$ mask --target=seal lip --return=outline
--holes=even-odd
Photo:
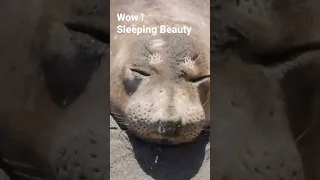
[[[169,147],[176,147],[181,146],[185,144],[191,143],[193,142],[184,142],[174,143],[171,141],[167,139],[154,139],[148,138],[150,139],[145,139],[140,137],[136,137],[139,139],[144,142],[151,144],[153,144]]]
[[[168,131],[169,133],[170,129],[164,129],[165,127],[161,121],[160,120],[157,122],[157,126],[155,131],[153,132],[149,132],[148,135],[143,135],[135,131],[135,129],[131,129],[130,126],[127,126],[126,133],[128,133],[132,136],[142,141],[153,144],[163,145],[174,146],[182,144],[187,144],[192,143],[197,139],[203,134],[208,134],[207,129],[210,129],[208,128],[202,128],[198,135],[198,136],[195,137],[191,139],[186,139],[182,137],[181,137],[177,134],[176,133],[177,136],[168,135]],[[207,127],[211,127],[209,126],[204,126]]]
[[[151,144],[154,144],[168,146],[172,147],[173,146],[177,146],[185,144],[193,143],[201,134],[201,133],[195,138],[191,140],[186,140],[182,139],[163,136],[160,135],[162,134],[156,134],[158,135],[157,138],[155,138],[141,137],[139,134],[129,131],[133,136],[141,141]]]

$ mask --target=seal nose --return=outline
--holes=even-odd
[[[179,129],[180,129],[181,125],[181,119],[179,118],[173,118],[164,120],[162,119],[158,120],[157,126],[157,130],[159,134],[161,134],[165,136],[176,136]]]

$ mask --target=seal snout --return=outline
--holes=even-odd
[[[180,128],[181,128],[182,122],[181,118],[171,118],[167,119],[159,119],[157,122],[157,131],[160,135],[169,137],[173,137],[177,136]]]

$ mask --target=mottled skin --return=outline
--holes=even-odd
[[[151,3],[144,3],[141,1],[139,5],[134,4],[126,4],[126,8],[116,1],[111,3],[112,10],[111,21],[113,23],[111,27],[116,27],[116,17],[115,13],[124,11],[128,14],[132,14],[144,12],[146,19],[142,22],[131,22],[131,24],[158,25],[164,24],[175,25],[187,25],[193,28],[190,36],[183,34],[158,34],[154,36],[147,34],[143,34],[138,36],[134,34],[117,34],[115,29],[111,29],[111,67],[110,71],[111,85],[111,109],[112,113],[121,114],[125,121],[121,120],[121,123],[127,126],[129,130],[142,139],[158,143],[175,144],[185,143],[193,141],[198,136],[205,126],[209,126],[210,118],[209,110],[210,108],[209,95],[210,91],[209,22],[209,6],[205,7],[210,1],[205,1],[201,2],[204,13],[196,14],[196,11],[190,12],[187,7],[197,6],[193,1],[186,1],[185,7],[178,7],[172,2],[158,0]],[[190,14],[195,16],[191,18]],[[130,25],[129,21],[126,25]],[[180,16],[184,14],[187,16]]]
[[[306,179],[310,180],[319,179],[319,158],[317,157],[319,146],[314,140],[319,138],[317,131],[319,127],[316,122],[311,131],[305,135],[301,136],[310,125],[317,113],[313,108],[317,98],[318,90],[316,78],[318,74],[315,69],[319,72],[319,66],[315,62],[319,60],[319,42],[320,14],[318,10],[320,6],[320,1],[314,0],[226,0],[224,1],[212,1],[212,15],[211,22],[212,46],[215,53],[211,65],[214,70],[213,105],[213,122],[211,128],[211,158],[216,160],[211,162],[212,179],[239,179],[250,180],[263,179],[267,180],[280,179]],[[220,156],[221,152],[230,156]],[[241,148],[247,149],[242,152]]]
[[[47,41],[49,36],[38,36],[46,32],[46,27],[36,30],[41,14],[50,10],[63,17],[62,9],[68,7],[57,1],[49,3],[49,9],[42,9],[42,3],[50,1],[31,0],[27,1],[17,0],[5,0],[0,2],[1,40],[1,59],[0,63],[1,85],[1,151],[6,158],[11,160],[22,161],[44,168],[43,163],[38,163],[36,155],[41,155],[42,159],[48,160],[51,149],[55,154],[51,157],[56,160],[53,166],[57,167],[55,175],[65,177],[61,179],[101,179],[101,174],[109,174],[109,164],[106,157],[109,144],[106,135],[108,124],[104,120],[108,115],[107,95],[108,84],[96,83],[105,87],[100,92],[89,90],[92,99],[81,98],[77,107],[70,106],[68,110],[59,108],[50,98],[49,94],[37,73],[39,49],[30,52],[31,42],[38,38]],[[319,69],[318,65],[312,64],[303,68],[298,74],[299,81],[295,73],[286,77],[288,83],[285,89],[295,92],[293,97],[299,97],[304,101],[310,95],[311,102],[307,105],[300,103],[291,103],[295,106],[291,112],[291,119],[284,111],[286,103],[273,93],[273,88],[277,88],[277,82],[269,79],[264,76],[265,69],[260,66],[249,65],[242,60],[248,60],[239,56],[234,48],[223,53],[215,54],[214,67],[213,107],[213,120],[211,144],[211,167],[212,173],[210,178],[217,180],[244,180],[303,179],[314,180],[319,179],[319,132],[316,125],[298,144],[300,148],[305,169],[303,171],[299,152],[287,124],[287,120],[305,123],[307,117],[311,115],[312,119],[318,117],[319,89],[317,82]],[[315,41],[319,36],[319,22],[318,0],[299,1],[295,0],[253,1],[248,0],[236,1],[216,1],[220,4],[226,2],[220,9],[225,11],[216,14],[220,19],[211,23],[216,28],[222,23],[241,32],[246,38],[245,44],[255,48],[255,52],[266,52],[278,47],[287,48],[294,44],[305,44],[310,41]],[[91,127],[84,123],[70,126],[64,126],[68,135],[60,134],[66,140],[52,145],[52,139],[57,140],[57,136],[53,135],[56,131],[59,124],[63,125],[67,119],[61,117],[66,111],[70,112],[70,107],[73,115],[68,115],[68,119],[72,122],[82,118],[86,119],[95,127]],[[176,15],[181,15],[185,17],[199,15],[206,12],[196,13],[190,12],[205,8],[190,8],[185,14],[175,10]],[[296,88],[305,87],[306,83],[315,94],[295,91]],[[81,11],[92,15],[91,7],[84,4]],[[187,6],[189,1],[171,1],[181,7]],[[101,25],[105,25],[107,15],[101,14]],[[298,127],[297,136],[306,129],[304,125]],[[198,21],[198,27],[202,24],[198,18],[186,18],[191,21]],[[98,17],[82,19],[87,23]],[[219,38],[215,42],[226,39],[220,33]],[[311,60],[319,63],[319,55]],[[94,1],[100,6],[104,1]],[[230,33],[226,36],[231,39],[234,34]],[[100,118],[102,123],[92,122]],[[127,179],[132,179],[130,175],[124,174]],[[288,100],[297,101],[289,95]],[[273,14],[264,18],[260,15]],[[169,15],[170,7],[164,14]],[[60,43],[57,47],[65,50]],[[272,6],[262,6],[269,2]],[[127,162],[119,161],[120,166]],[[109,73],[103,69],[98,72]],[[107,77],[106,73],[98,76]],[[306,111],[311,106],[312,112]],[[135,157],[125,155],[129,159]],[[129,168],[134,172],[138,169]],[[104,63],[100,67],[107,67]],[[62,155],[60,149],[65,150]],[[26,150],[26,145],[31,148]],[[211,29],[213,33],[217,29]],[[206,33],[196,35],[207,35]],[[122,41],[112,41],[116,43]],[[102,77],[102,82],[106,82]]]

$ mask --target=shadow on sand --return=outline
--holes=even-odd
[[[193,178],[198,172],[205,158],[206,153],[210,153],[206,151],[206,146],[209,142],[209,135],[202,134],[195,142],[188,144],[170,147],[147,143],[140,140],[132,135],[128,133],[129,138],[132,145],[134,154],[140,166],[146,174],[150,175],[153,179],[158,180],[187,180]]]

